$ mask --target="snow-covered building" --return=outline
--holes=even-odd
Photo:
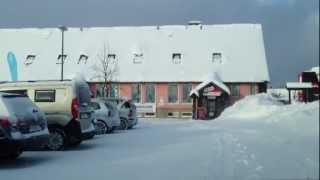
[[[79,73],[83,75],[91,85],[94,95],[101,95],[104,80],[98,77],[95,68],[99,62],[98,56],[106,50],[108,58],[112,58],[117,65],[118,70],[111,84],[110,95],[131,98],[135,101],[141,114],[147,116],[169,117],[182,116],[190,117],[192,113],[192,103],[189,95],[192,89],[205,80],[204,77],[213,72],[218,73],[222,81],[230,90],[230,98],[232,102],[244,96],[257,93],[266,90],[266,84],[269,80],[262,29],[261,25],[256,24],[205,25],[198,23],[191,23],[186,25],[130,27],[69,28],[64,33],[64,52],[66,56],[64,67],[64,78],[70,78]],[[61,67],[59,56],[61,56],[61,31],[57,28],[23,28],[19,29],[0,29],[0,81],[7,81],[16,80],[20,81],[60,79]]]

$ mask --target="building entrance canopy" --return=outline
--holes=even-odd
[[[199,97],[200,96],[199,93],[202,89],[203,91],[203,96],[220,96],[222,92],[223,91],[230,95],[230,91],[228,87],[223,83],[219,76],[216,72],[213,73],[208,75],[208,77],[201,83],[192,90],[189,95],[192,97],[193,96]],[[209,86],[211,85],[216,85],[214,86]]]

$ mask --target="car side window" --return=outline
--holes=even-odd
[[[90,104],[91,108],[92,106],[94,110],[97,110],[101,108],[99,104],[94,102],[91,102]]]
[[[126,102],[122,105],[122,109],[123,108],[129,109],[130,108],[130,104],[127,102]]]
[[[5,90],[0,92],[3,92],[10,93],[24,95],[28,96],[27,91],[28,90],[24,89],[22,90]]]
[[[54,90],[35,90],[35,94],[34,99],[35,102],[55,102],[56,95],[56,91]]]

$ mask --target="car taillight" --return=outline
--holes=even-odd
[[[303,73],[299,74],[299,82],[302,82],[303,81],[302,74]]]
[[[72,100],[71,107],[71,111],[73,119],[79,118],[78,117],[78,107],[77,98],[73,98]]]
[[[9,126],[10,124],[10,122],[8,118],[0,118],[0,125],[5,126]]]

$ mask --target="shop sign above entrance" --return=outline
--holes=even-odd
[[[220,96],[222,92],[221,91],[220,89],[214,86],[210,86],[206,88],[203,90],[203,96]]]

